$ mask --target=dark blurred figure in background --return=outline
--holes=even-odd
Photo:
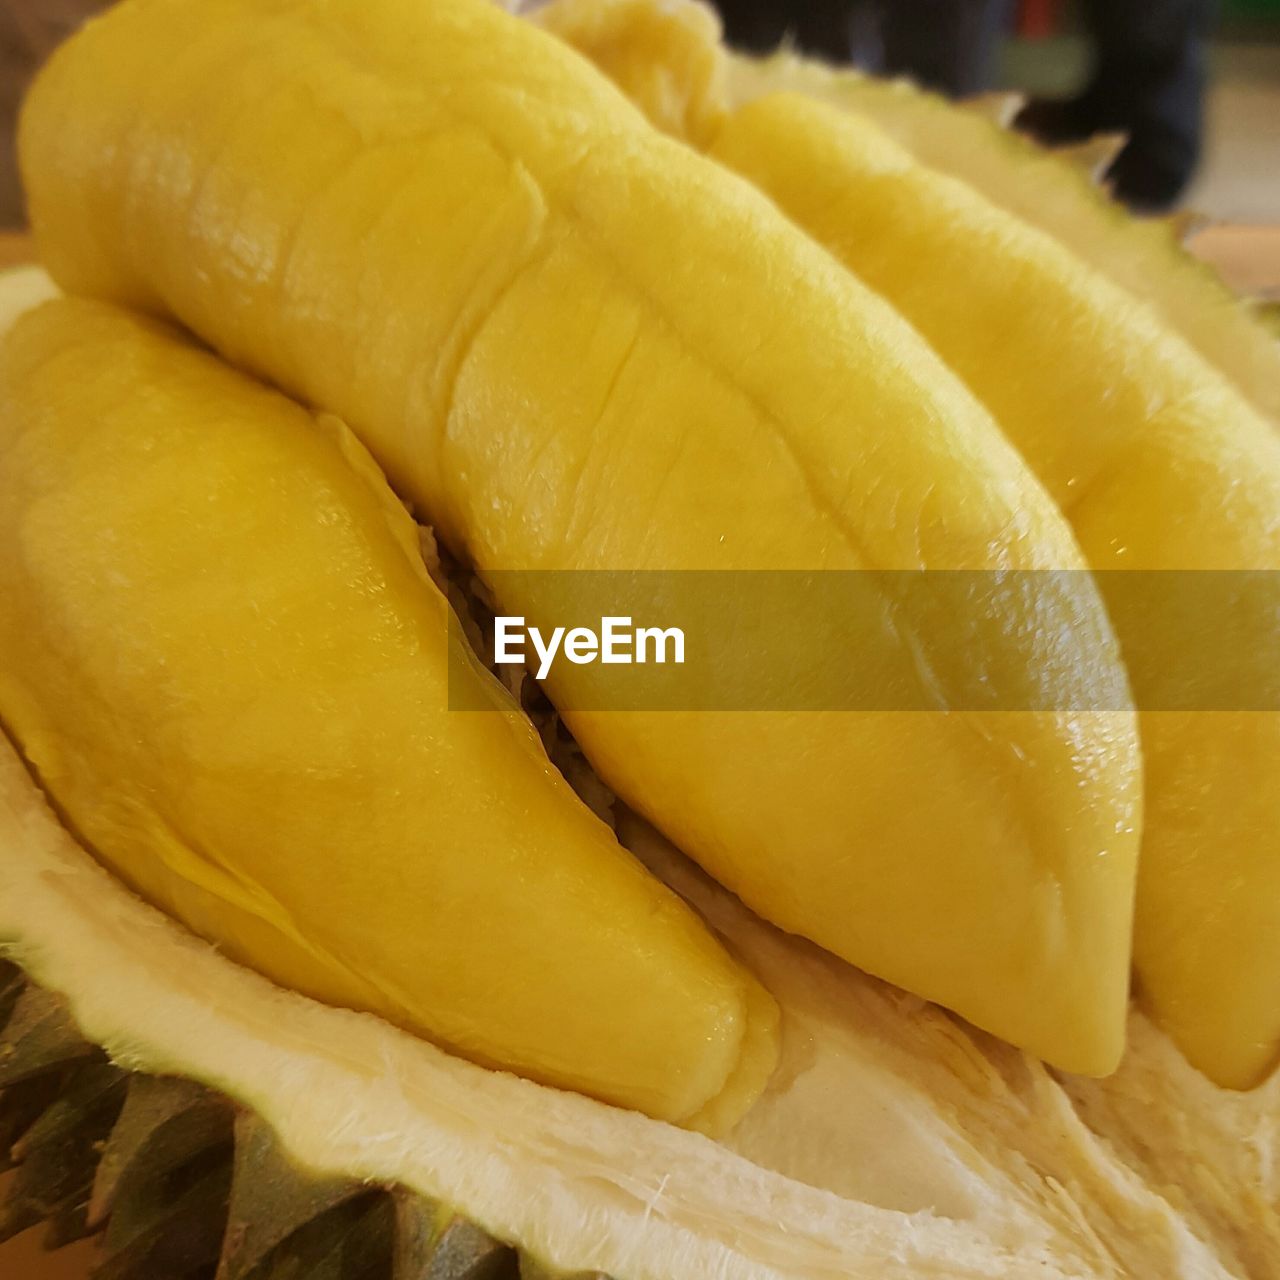
[[[879,0],[863,41],[872,57],[879,56],[874,69],[889,76],[909,76],[922,86],[955,98],[966,97],[989,90],[995,53],[1007,29],[1013,7],[1012,0]]]
[[[1173,204],[1189,182],[1200,155],[1206,70],[1206,42],[1215,6],[1214,0],[1078,0],[1078,9],[1093,46],[1092,72],[1084,91],[1071,99],[1031,101],[1014,124],[1049,145],[1080,141],[1102,131],[1124,133],[1130,139],[1106,175],[1118,198],[1139,211],[1158,211]],[[924,86],[956,98],[988,89],[994,52],[1008,24],[1013,0],[717,0],[730,42],[761,53],[772,49],[787,37],[805,52],[834,61],[852,61],[873,72],[908,76]]]
[[[1172,204],[1188,183],[1200,154],[1205,76],[1205,43],[1216,0],[1076,0],[1094,49],[1093,72],[1083,93],[1064,101],[1032,101],[1017,118],[1016,126],[1050,144],[1082,140],[1098,132],[1126,133],[1130,140],[1107,175],[1118,197],[1138,210],[1156,211]],[[804,51],[837,62],[853,61],[872,72],[908,76],[920,84],[953,97],[965,97],[987,89],[995,51],[1008,23],[1015,0],[717,0],[731,44],[760,52],[771,51],[788,37]],[[6,126],[0,134],[0,226],[19,226],[23,217],[11,136],[18,100],[32,73],[55,44],[108,0],[0,0],[0,115]]]
[[[15,228],[22,225],[24,219],[14,146],[14,129],[20,100],[37,68],[57,44],[75,29],[84,19],[105,6],[108,0],[0,0],[0,120],[4,121],[0,135],[0,227]]]
[[[1207,72],[1207,39],[1214,14],[1214,0],[1082,0],[1080,6],[1094,43],[1093,71],[1085,89],[1077,97],[1059,101],[1031,101],[1015,121],[1016,126],[1050,144],[1078,141],[1100,132],[1121,132],[1130,139],[1106,175],[1118,197],[1137,210],[1158,211],[1173,204],[1188,184],[1200,157],[1203,128],[1203,103]]]
[[[1012,0],[790,0],[716,0],[731,44],[757,52],[768,52],[788,38],[803,51],[836,62],[850,61],[879,74],[908,76],[923,86],[954,97],[970,96],[987,88],[993,55],[1006,26]]]

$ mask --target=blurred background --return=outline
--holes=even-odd
[[[767,52],[785,39],[832,61],[851,61],[869,70],[905,75],[956,98],[994,90],[1021,90],[1031,99],[1017,125],[1049,142],[1068,142],[1100,132],[1123,133],[1130,140],[1109,175],[1116,193],[1137,211],[1160,212],[1183,204],[1216,220],[1250,224],[1280,224],[1280,0],[717,0],[729,37],[738,46]],[[106,0],[0,0],[0,110],[5,114],[0,162],[0,229],[22,226],[22,209],[13,151],[13,123],[24,85],[52,48]]]
[[[1098,133],[1122,133],[1130,140],[1109,174],[1117,195],[1138,211],[1161,212],[1185,202],[1217,220],[1280,223],[1280,0],[717,0],[732,43],[765,52],[785,37],[811,53],[891,75],[904,75],[955,98],[1002,89],[1020,91],[1030,98],[1016,125],[1050,143],[1071,143]]]
[[[1203,144],[1200,159],[1179,202],[1215,220],[1242,223],[1280,223],[1280,0],[1234,0],[1219,7],[1205,44],[1206,85],[1203,103]],[[991,73],[997,84],[1044,96],[1068,95],[1089,76],[1090,45],[1068,7],[1059,22],[1048,26],[1041,38],[1015,38],[1004,43]]]

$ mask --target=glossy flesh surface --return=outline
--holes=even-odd
[[[868,121],[819,101],[783,93],[755,100],[729,118],[713,153],[767,191],[796,221],[905,313],[983,400],[1066,513],[1092,567],[1103,570],[1280,570],[1280,437],[1230,384],[1144,306],[1052,239],[997,207],[965,184],[924,166]],[[1124,644],[1141,668],[1147,808],[1137,907],[1136,958],[1146,1000],[1195,1063],[1223,1085],[1251,1087],[1274,1066],[1280,1047],[1280,784],[1274,766],[1280,751],[1280,715],[1256,710],[1159,711],[1172,684],[1186,675],[1186,635],[1157,636],[1123,575],[1109,572],[1102,581]],[[1274,618],[1259,614],[1248,623],[1260,662],[1273,644]],[[1253,689],[1235,680],[1244,708]],[[1212,588],[1205,588],[1202,609],[1212,609]]]
[[[661,135],[577,54],[483,0],[276,2],[142,0],[120,6],[62,49],[27,103],[22,144],[34,223],[49,267],[65,286],[172,312],[220,350],[347,419],[398,487],[481,574],[507,569],[657,569],[1068,568],[1082,565],[1065,523],[981,408],[901,319],[783,219],[747,184]],[[1089,582],[1055,580],[985,628],[981,653],[966,653],[945,628],[904,637],[892,601],[871,600],[866,642],[849,656],[873,682],[884,661],[902,662],[935,711],[893,713],[587,712],[565,716],[601,776],[762,915],[1067,1067],[1105,1072],[1119,1055],[1127,980],[1139,794],[1136,736],[1113,637]],[[1113,714],[953,712],[947,672],[971,658],[1043,694],[1047,706],[1121,708]],[[503,596],[504,611],[553,627],[537,591]],[[566,667],[551,695],[572,703],[582,668]]]
[[[475,1059],[682,1122],[716,1124],[744,1109],[772,1064],[773,1006],[687,907],[634,862],[554,771],[530,725],[465,651],[418,553],[415,527],[369,458],[335,418],[311,415],[156,324],[92,302],[64,298],[21,317],[0,352],[0,718],[71,827],[138,892],[237,959],[289,987],[334,1004],[373,1011]],[[453,713],[446,702],[450,663],[490,710]]]

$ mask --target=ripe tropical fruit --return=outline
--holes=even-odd
[[[767,192],[789,216],[906,316],[982,400],[1065,512],[1093,569],[1112,571],[1280,570],[1280,437],[1228,379],[1187,344],[1157,309],[1140,301],[1049,234],[1015,216],[963,181],[927,166],[860,112],[854,88],[844,110],[827,95],[765,94],[725,111],[724,77],[705,71],[687,85],[713,155]],[[1187,700],[1188,634],[1157,635],[1170,613],[1142,608],[1150,584],[1108,572],[1101,581],[1145,705],[1146,815],[1134,952],[1146,1000],[1193,1061],[1219,1083],[1250,1088],[1274,1068],[1280,1051],[1280,800],[1269,762],[1280,750],[1280,717],[1253,709],[1251,682],[1205,670],[1207,683],[1230,683],[1244,710],[1209,699],[1199,711],[1168,709]],[[707,49],[697,63],[689,47],[714,38],[714,26],[647,0],[615,0],[612,42],[599,42],[585,17],[599,5],[557,0],[540,20],[614,72],[616,47],[666,54],[675,66],[715,64]],[[1242,625],[1267,663],[1273,598],[1261,591]],[[624,31],[661,31],[665,38],[626,39]],[[1215,589],[1204,587],[1200,607],[1211,609]],[[869,83],[870,98],[893,90]]]
[[[1092,567],[1102,571],[1280,571],[1280,435],[1235,389],[1145,306],[1051,238],[999,209],[968,185],[921,165],[867,120],[800,95],[780,94],[756,100],[729,116],[712,153],[767,191],[783,209],[908,317],[986,404],[1066,513]],[[1250,1088],[1280,1059],[1280,789],[1270,764],[1280,750],[1280,717],[1249,705],[1252,688],[1234,684],[1242,703],[1178,710],[1170,691],[1186,678],[1186,636],[1153,634],[1153,617],[1135,606],[1133,582],[1123,573],[1106,573],[1101,585],[1137,675],[1147,772],[1146,815],[1137,906],[1135,957],[1145,997],[1192,1061],[1220,1083]],[[1264,611],[1250,637],[1267,644],[1274,602],[1263,592],[1252,607]]]
[[[553,0],[532,13],[533,19],[587,56],[636,101],[655,124],[701,148],[707,145],[732,109],[773,94],[793,91],[873,122],[924,165],[968,183],[995,205],[1056,237],[1080,259],[1152,306],[1164,322],[1233,383],[1257,410],[1280,422],[1280,354],[1271,304],[1237,297],[1207,264],[1186,251],[1182,240],[1195,215],[1178,214],[1166,219],[1135,219],[1113,202],[1099,184],[1098,162],[1112,146],[1106,139],[1049,151],[1007,128],[1006,94],[957,106],[904,80],[885,80],[782,49],[762,58],[725,49],[715,11],[698,0],[656,5],[652,0]]]
[[[459,558],[490,578],[502,608],[546,630],[558,623],[532,577],[498,577],[501,570],[1069,569],[1084,563],[1059,514],[984,412],[907,324],[742,181],[659,133],[599,74],[558,41],[481,0],[327,0],[304,6],[277,0],[123,3],[67,43],[45,70],[24,111],[21,144],[30,208],[42,253],[64,287],[175,315],[225,355],[343,417]],[[929,711],[576,710],[584,668],[561,666],[548,685],[592,763],[610,785],[765,917],[1072,1070],[1109,1071],[1121,1051],[1140,802],[1138,744],[1114,638],[1087,574],[1043,574],[1010,612],[989,616],[968,643],[937,624],[920,627],[868,577],[864,641],[846,664],[865,668],[868,688],[894,662]],[[1058,711],[952,711],[957,684],[974,664]]]
[[[742,58],[742,66],[721,42],[722,28],[716,9],[695,0],[661,4],[650,0],[551,0],[530,10],[529,19],[584,55],[634,102],[657,128],[700,149],[709,145],[719,132],[737,97],[749,96],[752,71],[761,64]]]
[[[552,768],[531,725],[465,647],[420,556],[416,528],[367,455],[336,418],[311,415],[159,325],[96,302],[60,298],[20,317],[0,350],[0,719],[65,820],[110,868],[144,897],[234,957],[290,988],[345,1007],[371,1010],[474,1059],[697,1127],[730,1124],[762,1088],[775,1061],[773,1004],[693,913],[633,860]],[[448,711],[450,668],[489,709],[473,713]]]
[[[971,184],[996,206],[1053,235],[1084,261],[1153,307],[1164,322],[1235,385],[1257,410],[1280,423],[1280,352],[1261,306],[1236,297],[1207,265],[1187,253],[1182,245],[1183,220],[1132,219],[1099,188],[1090,150],[1083,150],[1083,163],[1069,163],[1071,152],[1054,155],[977,111],[956,110],[943,99],[903,81],[888,82],[782,51],[764,59],[728,54],[729,105],[739,105],[775,92],[796,91],[870,119],[927,166]]]

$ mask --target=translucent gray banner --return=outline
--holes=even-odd
[[[1280,711],[1280,571],[1060,571],[504,571],[486,575],[485,583],[500,612],[494,618],[482,607],[465,628],[470,643],[491,666],[503,647],[539,677],[562,710],[853,711],[1109,711],[1134,703],[1144,711]],[[1099,592],[1122,647],[1129,682],[1105,677],[1112,638],[1097,624]],[[472,683],[450,674],[450,706],[458,710],[482,709]]]

